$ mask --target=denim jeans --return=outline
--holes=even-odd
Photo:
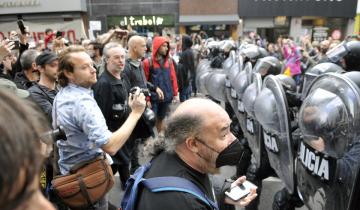
[[[191,85],[187,86],[189,87],[184,87],[180,92],[180,102],[183,102],[191,97],[192,89]]]

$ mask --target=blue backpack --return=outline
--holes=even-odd
[[[137,201],[139,185],[145,186],[149,190],[154,193],[168,191],[176,191],[189,193],[193,195],[210,207],[215,210],[219,210],[217,203],[208,198],[197,186],[190,181],[180,177],[170,176],[161,177],[157,177],[145,179],[143,177],[145,173],[151,166],[151,162],[149,162],[137,169],[133,175],[127,180],[126,185],[125,193],[123,199],[121,203],[121,210],[134,210]]]

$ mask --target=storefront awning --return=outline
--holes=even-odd
[[[179,20],[179,24],[182,25],[193,25],[200,24],[207,25],[226,24],[238,24],[239,18],[237,14],[232,14],[234,15],[180,15]]]

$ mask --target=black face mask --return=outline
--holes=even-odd
[[[227,165],[235,165],[239,162],[242,155],[243,149],[238,139],[236,139],[222,151],[220,152],[217,151],[211,147],[206,144],[202,141],[198,139],[197,139],[199,142],[213,151],[219,154],[216,160],[216,168],[218,168]]]

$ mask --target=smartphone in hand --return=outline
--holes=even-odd
[[[238,201],[243,198],[250,194],[250,189],[255,188],[257,188],[257,186],[250,182],[246,180],[245,182],[244,182],[240,185],[234,187],[229,190],[231,191],[226,191],[225,194],[228,197],[232,200],[234,201]]]
[[[26,34],[26,30],[22,19],[19,19],[17,22],[19,29],[22,35],[23,33],[23,35]]]

